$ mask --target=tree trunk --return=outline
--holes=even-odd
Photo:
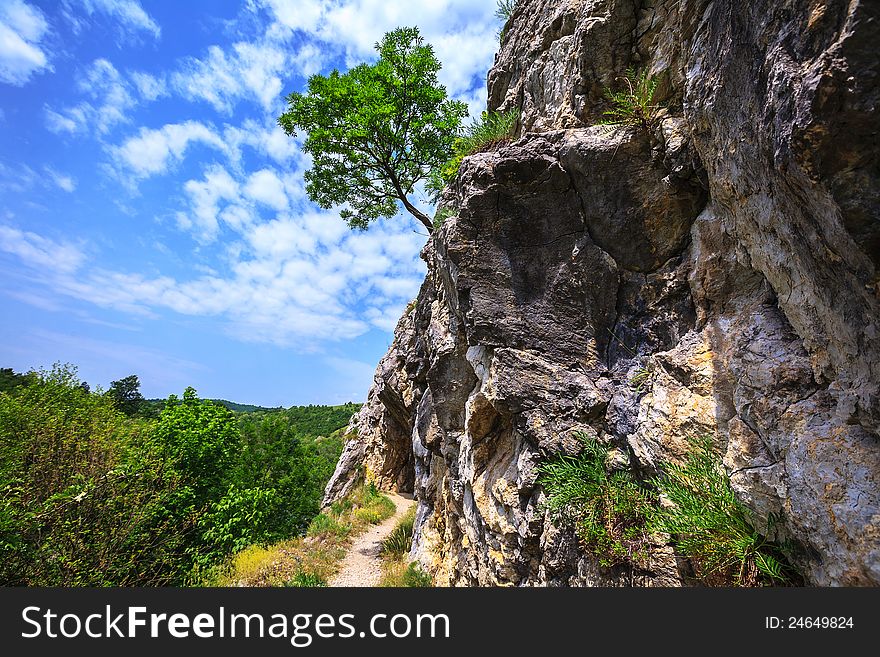
[[[399,182],[394,174],[389,172],[389,176],[399,199],[403,204],[406,210],[421,222],[425,226],[430,236],[433,232],[434,227],[431,218],[418,210],[409,200],[401,187]]]

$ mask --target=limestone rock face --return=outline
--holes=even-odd
[[[877,3],[689,0],[519,0],[489,78],[489,109],[521,109],[518,139],[508,146],[466,158],[441,203],[454,212],[422,251],[429,271],[418,298],[398,324],[393,345],[380,363],[366,404],[352,422],[349,441],[324,500],[340,497],[361,473],[382,485],[413,493],[419,502],[413,553],[442,585],[679,585],[686,568],[667,545],[657,545],[648,570],[604,569],[582,550],[570,529],[554,526],[544,512],[536,466],[547,456],[578,451],[574,432],[586,432],[613,446],[620,463],[646,475],[684,456],[689,436],[712,436],[735,490],[759,527],[802,546],[798,565],[808,583],[820,585],[880,585],[880,282],[880,141],[878,131],[880,12]],[[660,109],[654,134],[595,126],[605,108],[603,94],[630,65],[658,76]]]

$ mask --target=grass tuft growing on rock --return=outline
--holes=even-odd
[[[571,522],[585,549],[597,556],[601,565],[609,567],[624,563],[644,564],[648,556],[648,523],[654,504],[654,497],[650,492],[638,484],[628,470],[610,471],[606,468],[607,450],[598,441],[583,434],[576,434],[584,446],[579,456],[560,456],[541,464],[539,482],[544,486],[547,497],[546,506],[552,517],[565,522]]]
[[[617,91],[606,88],[605,95],[611,107],[603,113],[605,118],[599,124],[613,127],[624,126],[632,126],[649,135],[653,132],[660,106],[654,104],[654,97],[658,81],[656,77],[648,77],[648,70],[644,69],[639,75],[633,68],[628,68],[624,76],[618,78],[623,84],[623,90]]]
[[[464,134],[455,141],[453,148],[453,156],[441,166],[431,171],[426,184],[426,189],[432,202],[437,202],[445,186],[452,181],[457,174],[462,161],[465,157],[481,152],[485,152],[509,143],[514,133],[519,116],[518,109],[505,112],[483,112],[480,119],[474,121],[464,130]]]
[[[690,451],[683,465],[671,463],[665,466],[661,475],[653,480],[653,484],[671,504],[659,510],[653,515],[651,525],[653,530],[670,534],[678,551],[690,558],[702,580],[708,583],[742,586],[790,582],[797,574],[786,564],[782,546],[770,542],[758,532],[749,520],[746,508],[738,501],[709,439],[692,439]]]
[[[691,439],[689,452],[683,464],[667,463],[658,476],[643,484],[636,480],[629,470],[609,470],[607,450],[597,440],[579,435],[585,447],[578,456],[558,456],[541,464],[539,480],[547,496],[546,507],[555,520],[572,524],[584,548],[598,558],[600,565],[609,567],[627,563],[639,567],[649,564],[652,538],[667,533],[677,553],[690,561],[699,580],[707,585],[752,586],[799,583],[799,573],[787,562],[786,555],[794,546],[770,542],[751,523],[747,509],[738,501],[710,439]]]

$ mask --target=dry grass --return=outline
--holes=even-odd
[[[338,570],[352,539],[372,524],[376,524],[392,516],[395,511],[395,503],[368,484],[359,488],[348,497],[335,503],[313,520],[304,537],[281,542],[267,547],[251,546],[235,555],[221,571],[206,586],[271,587],[284,586],[308,576],[318,581],[327,582]]]

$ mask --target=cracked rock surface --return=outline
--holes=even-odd
[[[581,549],[570,529],[554,526],[544,512],[535,466],[548,455],[578,451],[574,432],[585,432],[612,446],[642,476],[684,456],[688,436],[711,436],[733,485],[758,527],[802,546],[797,565],[810,585],[880,585],[880,277],[880,140],[878,134],[880,11],[876,2],[737,3],[730,0],[520,0],[488,78],[489,109],[521,108],[518,136],[509,146],[468,157],[441,203],[454,212],[422,251],[429,271],[414,306],[400,319],[390,351],[380,363],[366,404],[352,422],[350,440],[327,490],[327,502],[343,494],[361,472],[381,485],[414,494],[418,507],[413,554],[441,585],[679,585],[682,565],[668,546],[657,545],[649,570],[603,569]],[[603,93],[630,65],[659,77],[656,134],[594,126],[604,108]],[[637,387],[629,383],[638,372],[646,379]]]

